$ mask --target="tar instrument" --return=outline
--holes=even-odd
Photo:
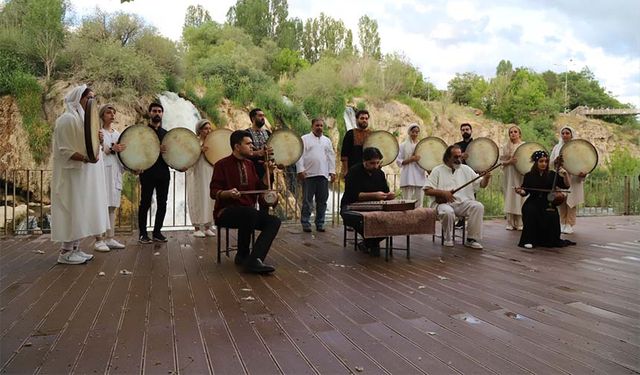
[[[199,139],[194,132],[189,129],[182,127],[172,128],[164,137],[161,144],[166,146],[166,151],[161,154],[167,165],[176,170],[183,171],[194,165],[199,159],[201,152],[201,147]]]
[[[276,165],[289,166],[294,164],[299,160],[303,153],[304,147],[302,140],[296,133],[291,130],[285,129],[281,129],[274,131],[267,141],[267,146],[272,149],[271,161],[272,159]]]
[[[486,171],[495,166],[498,161],[499,155],[499,149],[496,143],[490,139],[485,137],[481,137],[473,140],[468,146],[466,150],[467,155],[466,164],[476,172],[479,173]]]
[[[513,155],[517,160],[516,161],[515,167],[518,172],[523,175],[530,171],[534,161],[531,161],[531,157],[534,152],[540,150],[546,151],[545,147],[537,143],[533,142],[525,142],[519,146],[516,150]]]
[[[499,163],[492,166],[488,169],[487,170],[482,172],[476,177],[465,183],[461,186],[455,189],[451,190],[451,193],[454,194],[459,191],[461,190],[470,184],[483,177],[488,173],[502,165],[502,163]],[[436,196],[435,199],[438,204],[448,203],[445,199],[439,196]]]
[[[370,133],[364,142],[363,148],[374,147],[378,149],[382,154],[381,166],[385,166],[391,164],[397,158],[399,151],[399,147],[397,139],[390,132],[379,130]]]
[[[258,190],[238,191],[242,195],[246,195],[259,194],[263,202],[268,206],[272,207],[276,205],[278,201],[277,191],[272,189],[266,189],[264,190]]]
[[[160,142],[156,133],[152,128],[146,125],[134,125],[126,128],[121,134],[118,140],[118,144],[124,144],[127,146],[125,150],[118,153],[118,157],[124,166],[130,170],[135,171],[143,171],[151,167],[157,161],[160,154]]]
[[[560,151],[563,161],[563,167],[570,175],[588,174],[594,170],[598,163],[598,154],[596,148],[588,141],[581,139],[576,139],[565,142]]]
[[[99,133],[101,128],[99,115],[98,104],[95,99],[89,99],[85,108],[84,125],[84,137],[87,159],[92,162],[96,162],[98,160],[100,151],[100,144]]]
[[[415,209],[417,200],[386,200],[384,201],[366,201],[356,202],[347,206],[347,210],[356,211],[406,211]]]
[[[204,152],[205,158],[212,166],[221,159],[230,155],[232,151],[230,144],[230,139],[232,132],[231,130],[224,128],[216,129],[209,133],[205,139],[203,144],[206,148],[206,151]]]
[[[440,138],[436,137],[426,137],[417,144],[414,151],[414,155],[420,156],[420,158],[416,163],[423,169],[430,173],[432,169],[441,164],[442,164],[442,158],[447,148],[446,142]]]

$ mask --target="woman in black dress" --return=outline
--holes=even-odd
[[[557,207],[547,200],[547,196],[553,187],[554,179],[556,180],[556,187],[563,189],[569,188],[570,182],[568,174],[561,172],[556,177],[556,172],[549,170],[549,156],[547,152],[539,150],[533,153],[531,158],[534,163],[530,171],[525,174],[522,187],[516,187],[515,192],[523,196],[529,196],[522,206],[522,217],[524,226],[518,246],[528,249],[538,246],[547,247],[562,247],[575,244],[575,242],[560,239],[560,222]]]

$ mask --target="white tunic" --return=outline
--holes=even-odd
[[[522,208],[525,198],[515,192],[514,187],[520,187],[522,184],[524,176],[518,172],[514,165],[508,165],[503,167],[504,212],[509,214],[522,215]],[[525,142],[519,142],[521,143],[511,145],[507,144],[502,148],[502,160],[507,160],[511,158],[513,153],[518,146]]]
[[[567,206],[572,207],[576,207],[580,204],[584,203],[584,179],[576,175],[569,174],[570,178],[570,193],[567,193],[567,198],[566,202]],[[553,149],[549,160],[553,163],[560,153],[560,151],[564,143],[561,141],[555,145]]]
[[[307,177],[323,176],[329,180],[329,174],[335,174],[335,169],[336,159],[334,150],[330,139],[323,135],[317,137],[312,133],[308,133],[301,137],[304,147],[304,151],[302,156],[296,163],[296,169],[298,173],[305,172]]]
[[[400,179],[400,187],[413,186],[423,187],[426,182],[426,172],[415,162],[404,165],[402,165],[402,162],[413,155],[417,144],[408,139],[400,145],[399,153],[395,163],[401,168]]]
[[[453,190],[458,188],[468,182],[477,177],[479,175],[473,169],[466,165],[462,164],[456,169],[453,170],[445,164],[441,164],[434,168],[428,177],[424,187],[433,188],[439,190]],[[481,179],[477,179],[474,183],[468,185],[454,194],[454,202],[459,203],[475,199],[474,193],[480,188]],[[432,206],[438,205],[434,199]]]
[[[79,117],[67,111],[57,119],[54,130],[53,139],[53,172],[51,186],[52,240],[66,242],[102,234],[110,227],[108,210],[103,158],[104,154],[100,153],[100,160],[94,164],[71,160],[70,156],[77,152],[85,154],[83,123]]]
[[[104,153],[104,160],[105,178],[108,207],[120,207],[122,184],[122,176],[124,169],[116,153],[112,153],[108,154]],[[121,133],[113,129],[111,132],[102,129],[103,137],[103,150],[108,150],[112,145],[117,143]]]
[[[190,219],[192,224],[197,225],[202,225],[211,223],[213,219],[214,200],[210,199],[210,184],[213,174],[213,167],[205,158],[202,153],[195,165],[186,171],[187,197],[187,201]]]

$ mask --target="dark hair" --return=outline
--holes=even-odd
[[[245,130],[236,130],[231,134],[230,139],[230,144],[232,151],[234,150],[234,146],[237,144],[241,144],[242,140],[246,137],[252,138],[249,132]]]
[[[256,117],[258,112],[264,112],[259,108],[253,108],[249,113],[250,120],[252,120]]]
[[[355,118],[357,119],[361,116],[359,115],[365,114],[369,116],[370,116],[369,112],[367,110],[363,109],[359,110],[355,113]]]
[[[374,147],[368,147],[363,150],[363,161],[369,161],[373,159],[381,159],[384,157],[383,156],[381,152],[378,148]]]
[[[311,125],[313,126],[316,122],[320,121],[324,122],[324,119],[320,117],[316,117],[311,120]]]
[[[461,131],[462,127],[467,126],[472,130],[472,128],[471,124],[467,123],[463,123],[460,125],[460,129]]]
[[[542,150],[538,150],[534,152],[533,152],[530,160],[533,162],[530,171],[534,172],[538,170],[537,165],[538,160],[544,157],[548,159],[547,168],[542,172],[547,173],[550,169],[550,164],[549,155],[546,151]]]
[[[149,104],[148,108],[148,112],[152,112],[150,111],[155,107],[159,107],[164,113],[164,109],[162,105],[158,102],[153,102]]]
[[[454,149],[461,149],[461,147],[459,145],[456,144],[448,146],[443,155],[443,156],[442,160],[445,165],[450,159],[451,161],[452,154]]]
[[[93,91],[91,87],[87,87],[83,92],[80,99],[82,99],[87,96],[90,92],[94,92]]]

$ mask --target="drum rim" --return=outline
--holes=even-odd
[[[98,156],[100,147],[99,137],[98,142],[97,148],[98,149],[94,150],[93,139],[93,127],[92,120],[95,116],[98,126],[98,131],[100,131],[100,122],[97,103],[96,99],[91,98],[87,102],[84,119],[84,134],[85,146],[87,153],[87,159],[91,162],[95,162],[98,160]]]
[[[539,149],[544,151],[547,152],[546,148],[541,144],[537,142],[524,142],[515,149],[513,156],[517,155],[518,150],[522,147],[528,144],[535,144],[541,147]],[[530,171],[528,170],[524,172],[523,172],[517,169],[518,164],[517,162],[514,166],[514,167],[517,171],[523,175]],[[527,160],[529,160],[530,162],[531,155],[527,155]]]
[[[467,147],[466,152],[468,153],[470,152],[469,148],[472,147],[473,143],[477,141],[481,141],[484,142],[489,141],[489,143],[493,145],[494,150],[496,154],[495,160],[493,162],[490,167],[485,170],[480,171],[474,170],[477,173],[483,172],[489,169],[497,164],[500,156],[500,153],[499,148],[495,141],[488,137],[477,137],[479,138],[474,138],[469,144]]]
[[[124,135],[129,129],[142,127],[149,128],[149,126],[147,125],[139,124],[135,124],[125,128],[120,135],[118,139],[118,144],[120,144],[122,139]],[[120,162],[127,170],[134,171],[133,169],[126,165],[126,164],[123,160],[121,154],[121,152],[118,152],[117,155]],[[160,148],[160,140],[156,137],[155,136],[155,140],[157,143],[158,151]],[[158,157],[159,155],[160,157],[160,151],[159,153]],[[149,167],[153,166],[153,164]],[[149,130],[153,131],[152,129]],[[155,165],[155,160],[154,163]]]
[[[230,137],[230,135],[234,132],[233,131],[227,128],[218,128],[214,129],[208,134],[203,143],[205,146],[207,143],[207,139],[213,134],[217,132],[219,133],[222,131],[228,132]],[[207,154],[205,151],[204,155],[205,159],[210,165],[214,166],[216,162],[220,160],[225,157],[223,157],[219,159],[214,163],[211,162],[207,156]],[[231,150],[229,154],[230,156],[231,152]]]
[[[167,132],[163,138],[162,142],[159,143],[163,146],[165,141],[171,132],[177,133],[180,132],[186,132],[190,133],[199,145],[199,140],[197,135],[190,129],[185,127],[176,127],[171,129]],[[176,170],[181,170],[174,166],[165,158],[165,154],[161,153],[160,155],[168,166]],[[183,167],[183,169],[187,169],[191,167],[196,164],[198,160],[201,152],[195,157],[192,163],[187,166]]]
[[[430,136],[423,138],[416,144],[416,149],[415,147],[416,151],[420,145],[423,141],[432,140],[436,140],[444,146],[445,151],[448,146],[448,145],[442,138],[435,136]],[[416,162],[422,169],[428,172],[432,172],[430,171],[434,169],[429,170],[423,167],[424,166],[420,163],[422,159]],[[414,153],[415,155],[415,150]]]
[[[281,164],[285,166],[290,166],[295,164],[302,156],[304,152],[304,144],[301,138],[296,132],[291,129],[277,129],[270,135],[267,141],[267,146],[269,146],[276,135],[276,134],[281,133],[290,133],[294,135],[299,147],[298,148],[299,154],[296,160],[289,164]]]
[[[397,158],[399,154],[399,147],[400,147],[397,139],[391,132],[384,130],[375,130],[370,132],[370,133],[365,140],[363,144],[363,149],[364,149],[367,142],[375,133],[380,134],[384,133],[389,135],[395,142],[396,148],[395,157],[394,155],[393,159],[388,162],[381,164],[381,166],[386,166],[392,164]],[[384,156],[383,154],[383,158],[384,160]]]
[[[593,167],[592,167],[590,171],[586,172],[586,174],[590,174],[597,167],[599,160],[599,156],[597,150],[594,145],[590,142],[584,139],[573,139],[566,142],[564,143],[560,150],[560,154],[564,156],[563,151],[567,145],[571,144],[573,142],[586,144],[590,146],[593,151],[595,155],[595,163]],[[563,164],[563,168],[568,172],[571,174],[576,175],[578,174],[573,173],[566,168]]]

